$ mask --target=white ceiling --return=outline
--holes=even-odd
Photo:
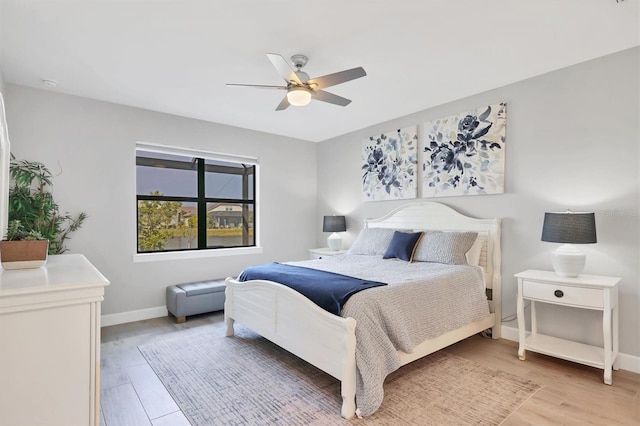
[[[640,45],[640,0],[377,0],[136,0],[0,0],[0,66],[6,82],[49,90],[303,139],[319,141],[587,60]],[[368,76],[326,90],[354,101],[347,108],[315,101],[308,105],[275,112],[283,91],[225,87],[225,83],[280,85],[284,82],[264,54],[277,52],[286,58],[301,52],[311,58],[305,70],[312,78],[362,65]],[[58,81],[56,89],[43,87],[42,78]]]

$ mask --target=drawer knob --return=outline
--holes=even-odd
[[[555,290],[554,295],[559,298],[562,298],[564,295],[563,291],[561,290]]]

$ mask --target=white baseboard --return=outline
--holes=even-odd
[[[168,312],[166,306],[159,306],[156,307],[133,311],[104,315],[101,316],[101,326],[103,327],[132,322],[160,317],[167,316]]]
[[[640,374],[640,357],[626,354],[622,353],[618,353],[618,364],[619,368],[625,370]],[[501,337],[505,339],[518,342],[519,341],[518,330],[517,328],[503,326],[501,328],[502,333]]]
[[[619,368],[625,370],[640,374],[640,357],[626,354],[622,353],[618,353],[618,364]]]

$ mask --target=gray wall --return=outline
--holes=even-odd
[[[45,162],[54,172],[62,168],[62,174],[55,178],[55,195],[63,208],[72,212],[86,211],[90,216],[84,227],[68,242],[71,251],[84,253],[111,281],[103,306],[103,314],[118,313],[164,305],[164,286],[174,283],[237,274],[245,265],[267,261],[305,259],[309,247],[324,246],[327,235],[320,232],[322,214],[344,213],[348,218],[345,247],[353,241],[365,217],[377,217],[406,202],[362,202],[360,190],[361,139],[397,128],[420,123],[502,100],[508,103],[505,194],[499,195],[434,199],[475,217],[502,217],[504,316],[515,313],[515,272],[529,268],[550,269],[549,254],[556,246],[539,241],[543,212],[567,208],[596,211],[599,244],[583,246],[588,256],[585,273],[621,276],[621,352],[640,356],[639,313],[639,258],[640,164],[639,49],[635,48],[380,124],[315,145],[307,142],[13,85],[5,86],[8,121],[13,152],[19,157]],[[259,157],[262,168],[261,206],[278,206],[262,211],[262,238],[265,254],[257,255],[133,264],[132,255],[135,250],[134,142],[144,141]],[[571,337],[590,343],[601,343],[602,333],[597,313],[540,306],[540,330],[564,337]]]
[[[422,137],[422,122],[490,104],[507,101],[507,130],[505,194],[495,195],[428,199],[447,204],[469,215],[482,218],[497,217],[502,218],[502,239],[503,313],[505,317],[515,313],[516,282],[512,275],[528,268],[551,269],[549,254],[557,245],[539,241],[544,211],[587,210],[596,212],[598,244],[582,246],[587,255],[586,273],[621,277],[620,298],[621,352],[631,355],[640,355],[639,313],[640,308],[639,239],[639,158],[640,123],[639,92],[639,47],[618,53],[416,113],[323,142],[318,145],[318,222],[323,214],[347,214],[348,229],[344,237],[345,247],[349,246],[361,228],[364,217],[377,217],[408,201],[363,202],[361,195],[361,141],[369,136],[416,124]],[[539,308],[539,330],[561,337],[571,337],[587,343],[601,344],[602,328],[598,313],[545,305]],[[318,244],[323,245],[327,235],[317,231]],[[504,325],[517,328],[515,321]]]
[[[308,249],[315,245],[316,191],[316,144],[308,142],[221,125],[8,84],[7,89],[7,116],[13,153],[19,158],[44,162],[55,174],[63,170],[54,180],[54,194],[62,209],[72,212],[86,211],[89,217],[81,229],[72,235],[67,247],[73,252],[83,253],[112,283],[107,287],[102,314],[120,313],[156,307],[165,305],[165,287],[171,284],[237,275],[244,267],[250,264],[308,258]],[[263,254],[143,263],[134,263],[132,259],[136,249],[135,166],[135,141],[143,141],[210,151],[258,157],[260,162],[260,233],[264,250]]]

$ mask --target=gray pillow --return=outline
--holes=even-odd
[[[394,231],[393,229],[379,228],[364,228],[360,233],[350,249],[348,250],[348,254],[363,255],[384,255],[393,237]]]
[[[468,264],[465,254],[471,248],[477,237],[477,232],[454,232],[432,231],[425,231],[419,242],[412,261],[430,262],[459,265],[463,265]]]

